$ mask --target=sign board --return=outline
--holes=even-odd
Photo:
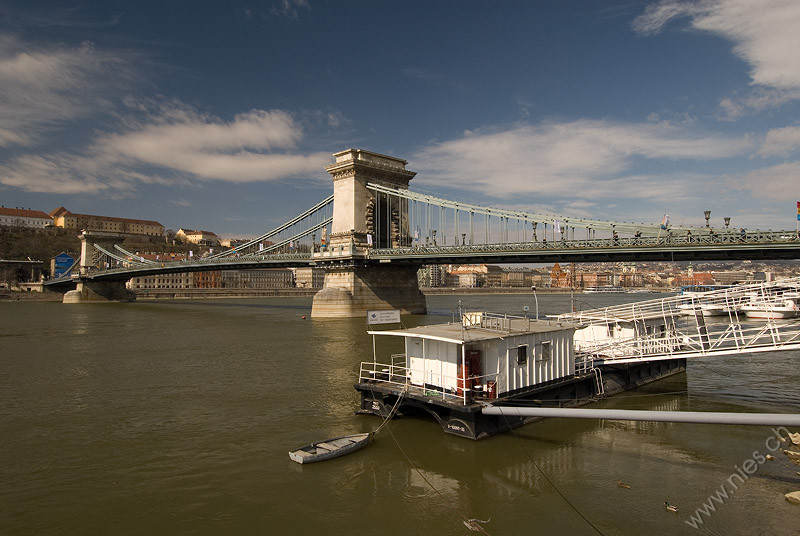
[[[367,324],[369,325],[395,323],[400,323],[400,311],[396,309],[391,310],[385,310],[367,311]]]
[[[64,253],[61,253],[55,257],[54,262],[54,270],[53,277],[59,277],[63,275],[74,263],[73,257]]]

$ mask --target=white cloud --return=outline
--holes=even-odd
[[[31,145],[45,131],[70,120],[91,114],[103,108],[111,88],[121,87],[131,78],[126,59],[119,55],[97,51],[91,43],[84,43],[75,48],[60,48],[38,49],[25,45],[10,37],[1,37],[0,43],[0,147]]]
[[[633,23],[634,30],[645,35],[657,33],[673,19],[688,17],[692,28],[721,36],[733,43],[733,52],[750,66],[750,75],[755,91],[738,103],[729,97],[719,103],[727,119],[734,119],[744,114],[744,107],[759,110],[777,106],[791,100],[800,99],[800,63],[796,58],[800,45],[800,3],[795,0],[700,0],[696,2],[676,0],[664,0],[648,7]]]
[[[800,125],[769,130],[758,153],[763,157],[778,156],[787,156],[796,150],[800,148]]]
[[[795,201],[798,183],[797,177],[800,176],[800,161],[793,161],[753,171],[742,175],[730,177],[727,182],[727,186],[734,189],[748,191],[753,197],[770,201],[779,201],[789,203]]]
[[[580,120],[566,123],[548,123],[535,126],[522,126],[510,130],[493,132],[468,132],[462,138],[441,143],[420,151],[412,160],[420,172],[420,181],[447,187],[454,185],[489,195],[507,197],[519,194],[535,194],[545,196],[562,196],[586,200],[615,197],[650,198],[659,195],[675,197],[683,185],[690,188],[697,177],[673,177],[666,172],[659,179],[633,172],[635,165],[643,161],[715,160],[744,155],[754,147],[747,137],[736,138],[692,135],[681,129],[664,123],[621,124],[604,121]]]
[[[299,18],[300,9],[310,9],[310,6],[307,0],[280,0],[272,5],[272,12],[279,15],[286,16],[296,19]]]
[[[22,156],[0,168],[0,183],[30,191],[45,191],[61,193],[94,192],[112,192],[120,195],[134,190],[136,183],[152,183],[173,184],[215,180],[238,183],[274,180],[305,175],[318,175],[330,158],[330,153],[318,152],[306,154],[294,149],[303,136],[302,130],[290,114],[282,111],[253,110],[239,114],[231,121],[201,114],[178,102],[162,104],[153,112],[150,103],[128,101],[129,108],[147,112],[143,120],[128,119],[122,132],[99,135],[86,151],[77,155],[63,153],[45,156]]]

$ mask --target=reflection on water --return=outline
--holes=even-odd
[[[377,417],[355,416],[359,397],[353,388],[360,361],[371,359],[372,345],[362,320],[310,320],[310,300],[266,299],[199,302],[75,305],[39,303],[0,304],[0,422],[4,435],[0,456],[3,478],[0,482],[0,532],[20,534],[137,533],[232,533],[309,534],[464,534],[463,516],[491,521],[484,526],[490,534],[595,534],[550,485],[550,481],[605,534],[686,534],[685,520],[754,450],[762,450],[770,429],[757,427],[546,419],[479,443],[444,434],[434,421],[425,417],[393,420],[368,449],[330,462],[300,466],[288,460],[287,450],[314,440],[373,429],[381,423]],[[601,402],[601,406],[630,409],[796,412],[799,407],[797,353],[783,352],[690,363],[687,372]],[[800,487],[797,469],[781,454],[762,466],[707,523],[720,534],[790,534],[797,526],[797,507],[786,503],[782,494]],[[531,296],[463,296],[463,307],[515,313],[532,304]],[[568,311],[569,296],[540,295],[541,314]],[[429,298],[430,309],[448,312],[457,306],[458,296]],[[405,325],[439,322],[447,318],[427,316],[403,317]],[[594,306],[623,299],[627,296],[592,296]],[[681,508],[679,516],[663,510],[665,499]]]

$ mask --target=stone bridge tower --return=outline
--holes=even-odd
[[[311,317],[356,317],[365,315],[367,310],[399,308],[403,313],[426,313],[425,299],[418,286],[416,266],[368,265],[365,257],[370,248],[398,247],[409,242],[408,202],[377,193],[366,187],[369,183],[405,189],[416,173],[406,169],[407,161],[393,157],[356,149],[349,149],[333,155],[336,162],[325,168],[332,176],[334,187],[334,200],[332,230],[328,243],[323,250],[314,254],[314,260],[326,270],[323,289],[315,295]]]
[[[86,277],[94,267],[103,267],[98,265],[101,261],[102,255],[93,247],[94,243],[107,250],[114,250],[114,244],[121,244],[125,238],[124,234],[99,231],[93,231],[83,230],[79,236],[81,243],[81,256],[76,290],[66,292],[63,299],[63,303],[76,303],[96,301],[135,301],[135,293],[126,288],[125,280],[103,281],[94,281]]]

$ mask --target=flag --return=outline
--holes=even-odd
[[[373,239],[372,234],[367,234],[367,243],[370,248],[373,244]]]
[[[561,230],[560,223],[558,220],[554,220],[554,228],[555,232],[561,233]]]
[[[800,201],[798,201],[797,204],[797,220],[800,221]]]
[[[263,243],[259,243],[259,251],[263,251],[264,247],[264,244]]]
[[[669,225],[670,221],[669,220],[669,215],[667,214],[665,214],[662,220],[661,229],[666,230]]]

